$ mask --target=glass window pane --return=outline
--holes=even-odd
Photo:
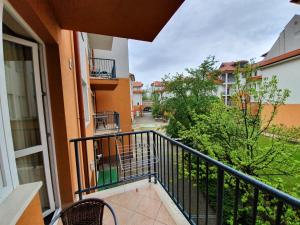
[[[43,185],[40,191],[40,197],[42,208],[43,212],[44,211],[50,208],[47,189],[46,185],[46,181],[44,169],[43,156],[42,152],[38,152],[40,153],[37,153],[18,158],[16,160],[18,175],[20,184],[24,184],[33,182],[42,181]]]
[[[6,82],[11,126],[14,146],[14,151],[27,148],[41,144],[40,132],[35,88],[34,75],[32,49],[29,47],[7,41],[3,41],[3,45],[4,49],[5,71]]]

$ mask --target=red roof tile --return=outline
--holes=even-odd
[[[143,85],[143,83],[141,82],[136,81],[133,83],[133,87],[142,87]]]
[[[272,58],[267,60],[263,60],[258,63],[260,67],[262,67],[273,64],[274,63],[282,61],[296,56],[300,55],[300,49],[296,49],[296,50],[291,51],[278,56]]]
[[[162,87],[163,86],[161,81],[153,81],[155,82],[151,83],[151,86],[160,87]]]

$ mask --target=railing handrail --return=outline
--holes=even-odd
[[[214,165],[231,174],[238,178],[239,178],[246,182],[255,186],[261,190],[270,193],[274,196],[293,206],[298,207],[300,207],[300,200],[288,194],[277,189],[258,180],[248,175],[220,162],[196,150],[177,141],[176,141],[169,137],[159,132],[152,130],[150,132],[154,133],[161,136],[166,139],[172,143],[177,145],[181,147],[185,150],[201,158],[211,164]]]
[[[105,114],[111,114],[115,115],[116,114],[121,114],[119,112],[113,111],[99,111],[101,112],[97,112],[92,115],[95,116]]]
[[[126,132],[111,134],[104,134],[91,136],[87,137],[75,138],[70,139],[69,141],[72,142],[84,141],[91,140],[98,138],[104,138],[114,136],[118,137],[120,136],[124,136],[132,134],[136,134],[147,133],[150,131],[148,130],[144,130],[146,131],[138,131]]]
[[[237,170],[200,152],[173,139],[157,131],[151,130],[144,131],[139,131],[129,132],[110,134],[97,135],[88,137],[76,138],[70,140],[70,142],[74,142],[91,140],[99,138],[105,138],[114,136],[116,137],[130,135],[138,134],[151,133],[158,135],[169,141],[171,143],[180,147],[184,150],[200,158],[210,164],[216,166],[220,169],[247,183],[252,185],[260,190],[268,193],[277,198],[281,200],[285,203],[298,208],[300,207],[300,200],[292,196],[273,187],[258,180],[257,179]]]
[[[116,60],[114,59],[105,58],[95,57],[89,57],[89,64],[91,73],[90,76],[93,77],[102,77],[113,79],[117,78],[116,77]]]
[[[115,61],[115,59],[106,58],[96,57],[89,57],[89,59],[98,60],[102,60]]]

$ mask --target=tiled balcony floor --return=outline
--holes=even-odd
[[[170,215],[159,197],[156,192],[151,185],[137,188],[138,189],[125,192],[105,198],[105,201],[112,206],[117,217],[119,225],[174,225],[176,224]],[[114,225],[112,216],[107,208],[104,212],[104,225]]]

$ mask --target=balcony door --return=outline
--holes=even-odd
[[[42,181],[43,185],[39,193],[43,212],[45,216],[54,209],[54,202],[49,162],[48,148],[47,143],[43,104],[41,87],[39,63],[38,48],[37,44],[32,42],[4,34],[3,37],[3,43],[5,74],[6,84],[0,84],[5,86],[7,96],[9,113],[9,119],[5,120],[6,125],[10,127],[16,162],[19,184],[24,184],[38,181]],[[1,107],[6,107],[2,105]]]

